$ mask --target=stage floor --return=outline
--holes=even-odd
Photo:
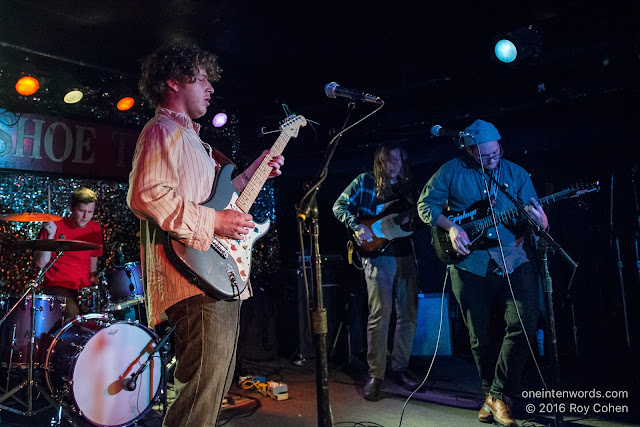
[[[410,393],[392,382],[389,377],[385,381],[382,396],[378,402],[365,401],[363,397],[363,386],[367,378],[367,368],[361,357],[355,356],[348,360],[331,363],[329,374],[329,404],[335,425],[400,426],[480,426],[475,416],[483,398],[473,360],[456,356],[436,358],[422,392],[415,393],[407,402]],[[286,359],[278,359],[273,361],[257,362],[240,361],[237,372],[242,375],[264,376],[269,380],[285,383],[288,388],[288,399],[277,401],[254,390],[243,390],[238,384],[234,384],[230,393],[233,402],[223,406],[218,425],[241,426],[312,426],[318,424],[315,366],[314,360],[308,359],[297,365]],[[56,412],[54,408],[50,408],[34,416],[28,417],[15,414],[5,410],[0,412],[0,426],[16,426],[49,427]],[[635,425],[628,416],[600,418],[589,415],[566,414],[564,421],[574,421],[573,425],[600,426],[620,426]],[[514,412],[520,425],[532,426],[553,425],[553,417],[542,418],[540,414],[528,415],[525,408],[528,400],[521,399],[516,402]],[[160,427],[162,423],[162,405],[156,405],[137,424],[141,426]],[[411,368],[415,373],[425,375],[431,362],[429,357],[413,358]],[[34,401],[34,409],[45,406],[47,401],[40,395]],[[169,402],[174,395],[170,385],[167,395]],[[3,405],[18,407],[9,398]],[[533,382],[530,387],[538,389]]]

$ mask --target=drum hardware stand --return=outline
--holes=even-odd
[[[35,338],[35,328],[36,318],[35,314],[36,308],[36,301],[35,295],[37,287],[42,281],[46,272],[59,257],[63,255],[64,250],[58,250],[55,257],[40,271],[38,275],[28,286],[28,288],[20,298],[0,321],[0,326],[23,300],[31,293],[32,303],[30,314],[30,322],[29,359],[27,373],[27,379],[9,391],[9,378],[11,367],[11,359],[9,360],[7,382],[7,389],[5,394],[0,396],[0,410],[6,410],[20,415],[29,416],[33,416],[55,405],[49,399],[47,394],[34,380],[33,374]],[[35,385],[50,403],[48,405],[33,412],[33,389]],[[1,404],[3,401],[12,398],[27,408],[27,411],[20,411],[10,407]],[[28,397],[26,404],[13,395],[26,386],[27,388]],[[13,336],[15,340],[15,327]],[[13,357],[13,352],[10,356]]]

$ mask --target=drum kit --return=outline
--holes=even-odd
[[[126,263],[103,275],[100,284],[80,289],[78,301],[82,314],[67,322],[63,315],[67,298],[36,293],[46,272],[64,252],[98,249],[100,245],[82,241],[61,239],[19,241],[22,247],[36,251],[51,251],[55,254],[21,296],[0,294],[0,367],[6,370],[6,383],[0,387],[0,409],[24,416],[32,416],[52,407],[57,408],[57,419],[52,420],[52,424],[60,425],[63,417],[72,425],[129,426],[144,417],[161,398],[166,410],[166,356],[165,346],[172,329],[161,339],[151,330],[137,321],[117,319],[117,314],[125,310],[141,306],[144,302],[140,263]],[[49,214],[22,213],[0,216],[1,221],[54,221],[62,218]],[[34,390],[48,401],[47,405],[34,411]],[[3,404],[10,399],[26,409],[22,410]],[[26,389],[26,400],[23,392],[18,394],[22,389]],[[11,388],[12,381],[20,383]]]

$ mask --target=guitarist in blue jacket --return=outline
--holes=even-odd
[[[430,178],[419,197],[418,212],[422,220],[435,228],[432,238],[436,250],[448,243],[457,258],[452,261],[451,276],[452,290],[460,306],[462,315],[469,332],[472,351],[486,396],[485,402],[478,414],[479,421],[489,423],[495,420],[503,425],[512,426],[517,425],[511,414],[510,400],[519,390],[520,381],[530,352],[527,340],[534,340],[538,317],[538,285],[533,268],[511,225],[517,225],[517,221],[490,227],[484,233],[470,235],[460,226],[464,221],[476,219],[483,214],[476,202],[484,201],[487,208],[491,205],[496,213],[515,207],[493,181],[485,177],[482,170],[496,178],[500,184],[507,184],[511,195],[526,205],[526,211],[541,227],[548,228],[548,220],[539,203],[529,175],[522,167],[502,158],[501,136],[494,125],[482,120],[477,120],[463,131],[470,136],[464,138],[466,154],[461,157],[448,161]],[[507,323],[500,349],[490,348],[490,320],[495,311]],[[499,237],[501,243],[494,245],[487,243],[486,236]],[[445,205],[456,214],[443,211]],[[438,245],[440,235],[446,242]]]
[[[419,385],[409,372],[408,368],[416,327],[418,285],[415,258],[410,237],[403,237],[390,242],[382,253],[375,253],[362,258],[367,286],[369,312],[367,328],[367,359],[370,377],[364,388],[364,398],[373,401],[378,400],[385,373],[389,326],[392,309],[395,303],[397,318],[391,360],[394,381],[409,390],[414,391]],[[397,209],[397,205],[403,205],[403,209],[413,204],[410,169],[407,154],[400,146],[382,146],[374,153],[374,171],[358,175],[347,187],[333,204],[333,211],[336,218],[350,228],[360,242],[372,241],[374,235],[371,229],[361,222],[361,218],[379,215]]]

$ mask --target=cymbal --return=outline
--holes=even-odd
[[[18,241],[18,244],[37,251],[78,251],[98,249],[102,247],[101,245],[93,243],[78,240],[58,239],[38,239],[34,240],[26,240]]]
[[[33,213],[25,212],[23,213],[16,213],[4,215],[0,215],[0,220],[7,221],[30,222],[40,222],[57,221],[63,218],[57,215],[50,214],[44,213]]]

